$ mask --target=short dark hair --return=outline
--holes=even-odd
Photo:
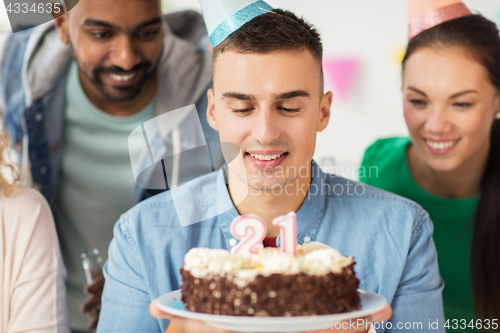
[[[323,48],[320,36],[316,29],[302,18],[297,17],[293,12],[280,9],[275,9],[267,13],[256,17],[234,32],[226,39],[214,48],[212,56],[214,65],[218,56],[226,51],[233,51],[239,53],[269,53],[277,51],[303,51],[307,49],[311,52],[318,67],[320,84],[320,94],[324,94],[324,84],[322,63],[323,53]]]

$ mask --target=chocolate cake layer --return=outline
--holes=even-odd
[[[347,312],[359,309],[360,301],[357,290],[360,281],[354,276],[353,263],[341,269],[341,273],[329,273],[322,275],[313,275],[302,273],[289,275],[281,274],[273,274],[268,276],[260,275],[243,287],[241,287],[234,283],[232,276],[222,276],[216,275],[205,278],[197,278],[188,271],[181,269],[181,273],[183,281],[182,290],[182,299],[185,305],[189,310],[202,313],[242,316],[297,316],[329,314]]]

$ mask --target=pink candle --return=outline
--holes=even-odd
[[[296,256],[296,215],[293,211],[285,215],[275,218],[272,222],[274,226],[279,227],[281,231],[280,244],[280,248],[285,252],[291,255]]]
[[[259,217],[250,213],[249,215],[243,215],[236,218],[231,222],[230,230],[233,237],[241,241],[236,246],[232,248],[231,253],[233,255],[250,256],[257,253],[253,248],[265,238],[267,231],[266,223]]]

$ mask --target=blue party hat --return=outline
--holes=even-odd
[[[203,15],[212,46],[215,47],[226,39],[230,34],[239,29],[245,24],[256,17],[269,12],[274,8],[264,1],[244,0],[200,0]]]

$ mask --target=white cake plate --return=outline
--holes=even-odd
[[[311,316],[279,317],[261,317],[239,316],[216,315],[193,312],[186,309],[181,299],[181,290],[176,290],[163,295],[158,298],[158,306],[162,311],[176,316],[203,321],[210,326],[230,331],[243,332],[305,332],[315,330],[321,330],[327,327],[331,327],[335,328],[335,323],[342,321],[368,316],[381,310],[387,305],[386,300],[381,296],[374,293],[358,290],[361,301],[361,310],[338,314]]]

